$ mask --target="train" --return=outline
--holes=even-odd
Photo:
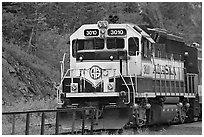
[[[95,24],[85,24],[80,27],[70,36],[69,45],[69,54],[65,53],[61,62],[61,78],[60,87],[57,93],[59,108],[79,108],[94,107],[95,111],[94,115],[95,127],[106,129],[113,128],[121,128],[127,126],[140,127],[146,125],[150,125],[168,123],[184,123],[188,121],[192,122],[201,117],[202,107],[201,89],[198,85],[198,80],[200,73],[198,63],[198,49],[195,44],[187,45],[182,37],[176,34],[171,33],[164,29],[150,27],[146,25],[138,25],[130,23],[118,24],[120,23],[111,23],[107,21],[99,21]],[[64,118],[68,117],[65,113],[61,113],[61,122],[65,122]],[[86,115],[90,114],[88,109]],[[69,60],[65,61],[68,55]],[[69,69],[65,69],[67,64]],[[80,114],[78,114],[80,120]]]

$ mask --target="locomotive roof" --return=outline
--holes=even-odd
[[[154,33],[160,33],[158,34],[167,36],[167,39],[174,40],[180,42],[184,42],[183,37],[173,34],[168,31],[164,29],[158,28],[152,28],[145,25],[139,25],[131,23],[124,23],[120,24],[108,24],[108,26],[112,28],[122,27],[126,28],[125,27],[129,26],[133,29],[140,33],[143,36],[148,39],[153,43],[154,43],[154,41],[152,37],[151,39],[151,34]],[[94,28],[98,27],[97,24],[85,24],[80,27],[84,28]]]
[[[144,37],[152,43],[156,43],[155,42],[151,36],[149,35],[151,34],[149,34],[139,26],[135,24],[129,23],[125,23],[123,24],[108,24],[108,27],[111,28],[117,28],[121,27],[122,28],[126,28],[128,27],[135,31]],[[98,25],[96,24],[85,24],[83,25],[77,30],[82,29],[87,29],[98,28]]]
[[[166,35],[167,37],[167,39],[174,40],[180,42],[184,42],[184,41],[183,37],[176,35],[171,33],[167,30],[159,28],[151,28],[147,26],[143,25],[138,25],[143,29],[150,35],[152,34],[150,33],[156,33],[154,32],[161,34],[162,35]]]

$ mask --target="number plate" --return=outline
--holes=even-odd
[[[108,35],[111,36],[125,36],[126,34],[126,29],[108,29]]]
[[[97,29],[85,29],[84,31],[84,35],[87,36],[98,36],[99,34],[99,30]]]

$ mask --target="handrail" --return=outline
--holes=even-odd
[[[64,72],[64,61],[66,56],[66,52],[65,54],[64,52],[63,59],[64,60],[60,61],[61,65],[61,79],[62,79]]]
[[[132,77],[130,74],[130,79],[133,90],[133,105],[135,105],[135,95],[136,97],[135,92],[135,88],[133,84]]]
[[[190,93],[192,94],[193,92],[195,94],[196,93],[195,84],[195,79],[197,75],[198,74],[191,73],[187,73],[187,75],[186,73],[184,77],[186,77],[187,83],[188,87],[187,85],[187,90],[188,95],[189,97]],[[191,86],[191,90],[190,88]]]
[[[76,70],[79,70],[81,74],[81,70],[84,72],[82,72],[85,77],[85,71],[89,70],[89,68],[87,69],[67,69],[66,73],[62,76],[60,83],[60,84],[57,88],[56,86],[57,92],[57,98],[58,100],[59,99],[59,95],[58,94],[61,94],[59,93],[58,92],[60,91],[61,93],[62,88],[60,87],[62,87],[62,83],[65,78],[69,72]],[[112,70],[113,71],[114,79],[115,79],[115,73],[116,69],[105,69],[108,70]],[[58,101],[58,104],[61,104],[59,100]],[[73,76],[71,81],[73,82]],[[85,80],[84,82],[84,87],[85,85]],[[120,72],[119,75],[121,76]],[[114,81],[115,84],[115,80]]]
[[[128,102],[124,104],[129,104],[130,102],[130,90],[126,82],[121,73],[119,73],[124,83],[128,90]]]
[[[113,73],[114,77],[113,80],[114,78],[114,92],[116,88],[116,80],[115,75],[116,69],[113,69]]]
[[[151,60],[152,58],[151,62],[153,63],[153,70],[155,70],[154,81],[154,90],[156,96],[157,85],[156,87],[156,69],[155,60],[153,55],[151,55]]]
[[[81,69],[67,69],[67,70],[63,77],[61,78],[60,85],[61,86],[64,79],[69,71],[76,70],[83,70]],[[89,70],[87,69],[82,69],[85,70]]]
[[[57,91],[57,100],[58,104],[62,104],[61,100],[60,102],[59,99],[59,95],[62,91],[62,83],[64,79],[67,74],[71,69],[68,69],[63,77],[64,72],[64,68],[63,70],[63,73],[61,72],[62,73],[61,78],[60,85],[56,87]],[[62,70],[64,62],[63,64],[62,62],[61,66],[61,70]]]
[[[58,91],[62,92],[62,83],[67,74],[68,74],[68,72],[71,72],[72,70],[82,70],[82,69],[67,69],[66,73],[64,74],[64,70],[62,74],[64,74],[63,76],[61,76],[61,81],[60,81],[60,85],[58,87],[56,87],[57,88],[57,99],[59,99]],[[57,101],[59,105],[60,104],[60,101]],[[83,69],[83,70],[86,70],[86,69]],[[87,70],[88,70],[88,69]],[[72,78],[73,79],[73,78]],[[73,81],[73,80],[72,80]],[[60,88],[61,88],[61,89]]]

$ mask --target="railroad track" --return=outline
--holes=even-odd
[[[73,135],[75,132],[75,113],[79,111],[83,113],[84,111],[88,109],[94,112],[94,108],[88,107],[90,108],[75,108],[63,109],[43,110],[33,111],[15,112],[4,112],[2,113],[2,117],[6,117],[7,116],[10,122],[9,122],[11,125],[11,131],[7,134],[11,134],[14,135],[20,131],[16,132],[16,129],[19,127],[19,123],[17,128],[16,120],[17,122],[17,116],[22,115],[24,115],[25,122],[24,133],[25,135],[29,135],[32,127],[31,124],[31,118],[32,114],[40,113],[40,134],[43,135],[45,134],[45,128],[48,124],[50,128],[55,128],[53,129],[55,132],[51,134],[62,134],[58,131],[60,130],[59,119],[59,113],[62,112],[69,112],[71,111],[73,115],[72,119],[72,123],[71,132]],[[55,117],[54,123],[45,123],[46,115],[46,113],[54,113]],[[83,135],[85,131],[85,127],[84,120],[85,122],[85,117],[83,117],[81,128],[81,134]],[[90,134],[93,134],[93,125],[94,127],[93,120],[94,120],[92,117],[91,121]],[[4,129],[8,129],[9,127],[10,126],[6,127],[4,126],[6,125],[2,124],[2,128]],[[1,132],[4,134],[4,131]],[[23,119],[22,121],[24,121]],[[2,122],[4,122],[3,120]]]
[[[105,129],[107,130],[101,129],[94,129],[94,120],[93,116],[91,119],[91,123],[90,127],[86,127],[84,123],[85,119],[84,115],[80,127],[76,127],[75,124],[75,113],[78,111],[85,112],[83,111],[89,109],[93,112],[94,112],[94,108],[71,108],[69,109],[64,109],[44,110],[35,111],[15,112],[4,112],[2,113],[2,117],[7,116],[11,117],[10,118],[10,131],[6,131],[8,132],[6,133],[2,130],[2,134],[21,134],[19,135],[26,134],[24,135],[35,134],[33,135],[40,134],[42,135],[47,134],[55,134],[59,135],[70,134],[80,134],[85,135],[89,134],[93,135],[93,134],[97,135],[122,134],[148,134],[147,131],[152,131],[159,132],[166,129],[169,125],[151,126],[144,126],[140,128],[135,128],[115,129]],[[68,112],[66,111],[70,111],[74,114],[73,115],[71,126],[70,128],[62,128],[59,124],[59,122],[58,113],[63,112]],[[25,125],[21,124],[22,125],[22,129],[20,132],[19,129],[20,125],[16,123],[17,119],[18,119],[17,116],[21,114],[25,116]],[[32,124],[31,121],[32,114],[36,114],[34,113],[40,113],[39,117],[39,124]],[[55,114],[55,118],[53,121],[49,122],[44,122],[47,120],[46,113],[53,113]],[[2,129],[7,129],[9,129],[9,127],[4,127],[7,125],[2,124]],[[2,122],[4,122],[3,119]]]

